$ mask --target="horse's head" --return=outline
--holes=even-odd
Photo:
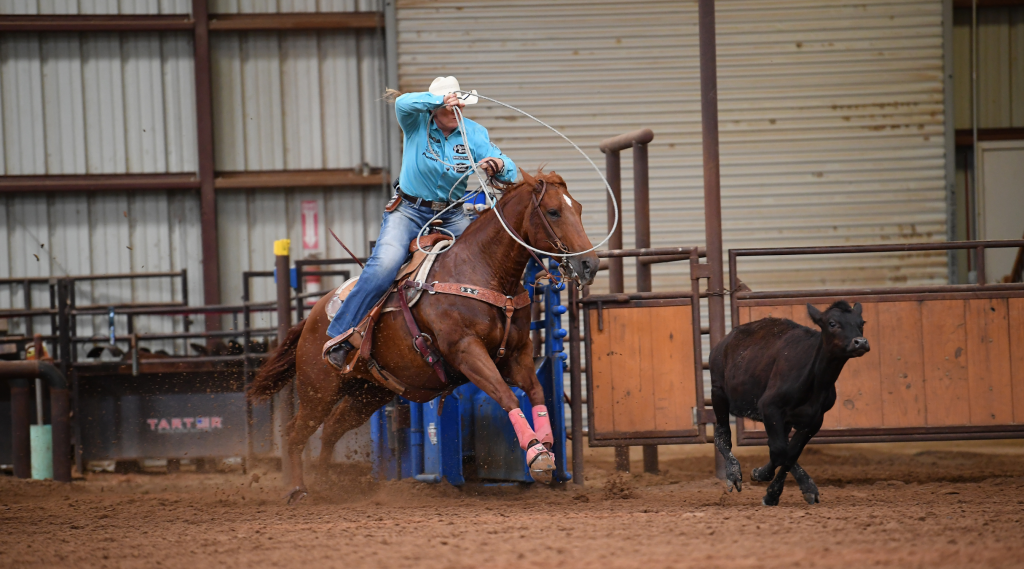
[[[572,198],[562,177],[554,172],[546,173],[539,171],[535,177],[521,170],[524,185],[532,190],[530,214],[525,217],[524,238],[536,248],[557,254],[585,251],[593,246],[584,229],[581,217],[582,205]],[[572,277],[580,286],[592,283],[598,271],[599,260],[595,252],[563,258],[559,268],[566,277]]]

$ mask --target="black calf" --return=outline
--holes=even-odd
[[[762,503],[766,505],[777,505],[788,473],[792,472],[809,504],[819,502],[818,490],[813,481],[796,462],[804,447],[820,429],[824,414],[833,407],[836,399],[835,383],[848,359],[862,356],[870,350],[868,342],[863,336],[864,323],[859,302],[852,307],[843,300],[834,303],[822,313],[808,303],[808,314],[821,331],[813,330],[786,319],[766,318],[737,327],[712,351],[710,360],[713,407],[716,415],[715,446],[726,460],[728,489],[742,490],[742,475],[739,462],[731,452],[730,414],[763,422],[768,438],[770,457],[768,464],[752,471],[752,479],[771,482]]]

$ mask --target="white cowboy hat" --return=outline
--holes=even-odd
[[[461,90],[458,80],[453,76],[439,77],[433,80],[428,90],[432,95],[444,96],[450,93],[456,92]],[[457,93],[458,98],[465,104],[477,104],[478,99],[476,90],[472,90],[471,94],[463,93]]]

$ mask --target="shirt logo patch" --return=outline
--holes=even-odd
[[[461,174],[467,172],[470,168],[471,167],[467,164],[458,164],[454,166],[454,167],[455,172]]]
[[[432,135],[428,135],[429,138],[432,142],[440,144],[440,139],[437,138]]]
[[[467,154],[466,145],[462,144],[457,144],[455,145],[454,146],[454,152],[457,154]]]

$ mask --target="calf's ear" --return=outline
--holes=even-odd
[[[855,303],[853,307],[853,313],[858,316],[862,316],[862,305],[859,303]]]
[[[807,306],[808,313],[812,321],[820,326],[823,324],[823,316],[821,312],[815,307],[809,303],[805,306]]]

